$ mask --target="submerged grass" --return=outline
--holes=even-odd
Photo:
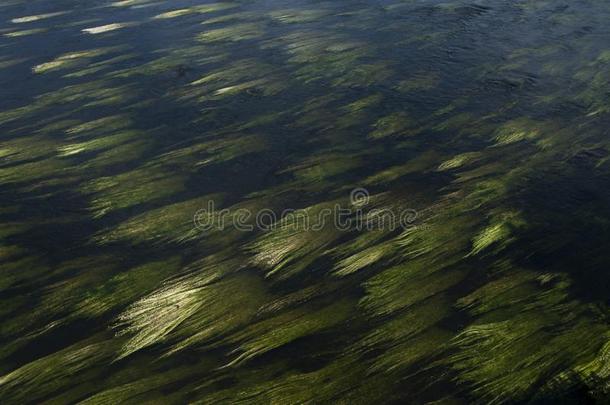
[[[51,9],[14,0],[0,5],[9,26],[1,29],[0,66],[6,105],[0,109],[0,396],[3,402],[106,403],[499,403],[607,400],[610,390],[607,257],[610,143],[606,135],[609,53],[604,28],[610,9],[606,2],[580,2],[568,11],[549,2],[471,4],[417,2],[281,4],[271,1],[174,4],[168,1],[130,0],[99,5],[79,5],[77,13]],[[357,208],[348,193],[357,187],[368,187],[362,224],[375,225],[384,211],[418,210],[406,228],[365,227],[340,230],[330,219],[315,223],[328,208]],[[242,223],[229,214],[223,228],[198,229],[196,221],[217,221],[222,208],[253,213]],[[279,212],[300,209],[243,233],[235,225],[256,225],[255,214],[264,208]]]

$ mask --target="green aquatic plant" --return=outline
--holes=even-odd
[[[375,129],[371,132],[370,136],[375,139],[382,138],[393,135],[410,135],[414,132],[411,128],[413,124],[412,121],[406,113],[398,112],[379,119],[373,126]]]
[[[153,160],[153,164],[157,164],[167,166],[182,166],[186,169],[194,169],[203,167],[236,159],[245,155],[252,154],[264,151],[267,147],[265,139],[258,135],[245,135],[232,137],[227,136],[222,139],[209,140],[183,147],[177,147]]]
[[[258,38],[264,34],[264,29],[259,24],[253,23],[241,23],[243,24],[238,24],[225,28],[218,28],[209,30],[199,35],[198,40],[205,43],[219,41],[232,41],[230,42],[249,40]]]
[[[86,28],[82,29],[82,32],[87,34],[96,35],[114,31],[133,26],[138,24],[134,22],[126,22],[124,23],[114,23],[97,26],[91,27]]]
[[[264,295],[264,289],[257,290],[253,288],[254,277],[236,276],[214,282],[215,272],[203,271],[198,274],[187,275],[168,282],[160,289],[141,299],[132,305],[117,318],[117,326],[122,334],[129,334],[130,338],[122,348],[118,358],[124,357],[153,344],[169,339],[178,340],[174,347],[170,349],[170,354],[195,344],[200,344],[220,333],[225,332],[245,323],[255,312]],[[225,304],[227,297],[236,300],[230,307]],[[245,309],[245,311],[235,312],[237,308]]]
[[[352,69],[350,69],[348,73],[341,75],[333,81],[333,86],[369,86],[389,79],[394,73],[390,67],[389,68],[385,62],[378,62],[374,64],[355,64]]]
[[[203,401],[213,403],[230,401],[247,402],[264,402],[275,403],[284,401],[295,403],[318,401],[332,401],[338,397],[338,392],[345,392],[348,400],[379,400],[384,397],[383,391],[387,392],[387,385],[383,379],[367,377],[360,367],[356,367],[357,359],[353,357],[341,358],[322,368],[311,371],[298,371],[285,373],[272,380],[262,380],[253,376],[244,377],[251,382],[246,390],[227,389],[209,393],[203,396]]]
[[[70,169],[70,164],[58,159],[51,158],[47,159],[24,163],[7,167],[0,168],[0,179],[4,184],[17,183],[27,183],[35,181],[40,181],[46,178],[51,178],[53,174],[57,175]]]
[[[12,58],[2,57],[4,58],[0,58],[0,70],[12,67],[12,66],[20,64],[26,61],[26,59],[20,58]]]
[[[513,212],[507,212],[497,216],[497,219],[490,225],[478,234],[477,234],[473,240],[473,248],[471,254],[478,254],[492,246],[497,246],[500,248],[506,248],[509,243],[515,239],[513,234],[514,230],[524,226],[525,222],[520,218],[519,213]]]
[[[232,337],[232,340],[245,341],[235,350],[238,354],[236,358],[226,365],[230,367],[241,364],[255,357],[260,356],[269,351],[290,343],[295,340],[322,331],[347,320],[353,306],[349,301],[339,301],[321,309],[303,314],[298,311],[291,311],[275,317],[254,324],[250,327]]]
[[[122,240],[127,240],[133,243],[154,242],[164,242],[171,241],[177,243],[197,239],[203,236],[202,232],[198,230],[194,219],[199,211],[208,209],[210,202],[221,208],[222,199],[221,195],[216,194],[184,201],[157,208],[131,218],[112,229],[103,232],[96,236],[95,241],[102,243],[110,243]]]
[[[3,289],[7,289],[22,282],[33,278],[48,271],[49,267],[42,258],[34,255],[26,256],[17,255],[17,257],[7,257],[7,260],[2,260],[2,265],[5,270],[5,273],[2,278],[0,285]],[[3,254],[11,254],[6,251],[20,248],[16,246],[14,247],[2,247]],[[29,271],[18,271],[25,268]],[[21,229],[27,230],[28,228],[25,227]]]
[[[46,395],[51,395],[69,381],[81,381],[86,378],[86,371],[96,367],[101,362],[107,361],[112,353],[112,345],[96,342],[90,342],[86,344],[81,343],[30,363],[0,378],[0,393],[4,397],[9,396],[17,400],[43,399]],[[37,393],[32,395],[32,389]]]
[[[334,273],[338,276],[346,276],[372,265],[385,258],[389,258],[396,253],[397,249],[396,243],[392,241],[389,242],[381,243],[360,251],[339,261],[335,266]]]
[[[3,36],[10,38],[15,38],[33,35],[44,33],[48,31],[48,30],[43,28],[40,28],[36,29],[20,30],[4,33]]]
[[[121,48],[101,48],[97,49],[70,53],[62,55],[51,61],[33,67],[33,71],[36,73],[44,73],[57,70],[71,68],[84,64],[86,64],[93,58],[115,51]]]
[[[58,146],[58,142],[43,136],[28,136],[24,137],[14,138],[0,143],[0,158],[2,158],[2,166],[5,166],[29,162],[52,156],[53,154],[52,150]]]
[[[387,373],[396,372],[407,369],[423,359],[430,358],[439,353],[444,349],[444,345],[454,334],[450,332],[439,328],[430,328],[421,334],[408,340],[403,343],[398,343],[389,349],[375,361],[375,364],[371,367],[372,371],[383,372]]]
[[[284,10],[273,11],[270,16],[275,20],[285,24],[304,23],[310,22],[314,22],[319,20],[323,17],[328,14],[328,10],[298,9],[282,9]]]
[[[369,186],[386,183],[389,183],[407,175],[423,171],[428,171],[432,169],[434,165],[438,163],[439,156],[437,152],[433,151],[425,151],[406,161],[408,162],[399,165],[388,167],[378,172],[367,177],[363,180],[363,184]]]
[[[19,24],[35,22],[68,14],[70,11],[59,11],[61,12],[56,12],[32,15],[14,18],[10,21],[15,24]]]
[[[33,287],[44,283],[40,294],[34,299],[42,305],[6,322],[2,326],[2,335],[8,337],[15,337],[14,342],[3,350],[11,351],[27,342],[34,337],[41,336],[71,321],[74,308],[82,298],[76,291],[81,291],[91,288],[105,278],[108,273],[115,271],[116,263],[107,257],[98,256],[75,259],[52,267],[39,258],[30,260],[31,272],[21,275],[14,284],[8,287],[29,285]],[[83,272],[84,268],[95,263],[100,268],[100,272],[95,274]],[[75,276],[62,283],[53,282],[55,277],[74,274]],[[103,265],[98,261],[104,261]]]
[[[541,130],[541,126],[540,124],[524,118],[508,122],[502,125],[496,132],[495,138],[498,143],[502,145],[525,140],[531,140],[536,139],[539,135]]]
[[[12,0],[0,3],[7,25],[0,29],[5,106],[0,109],[0,342],[0,396],[5,403],[399,403],[427,404],[604,402],[610,391],[606,258],[609,152],[606,124],[609,57],[603,28],[610,11],[605,1],[565,8],[547,1],[464,4],[453,0],[440,4],[400,1],[276,5],[272,2],[191,2],[179,5],[163,0],[130,0],[79,6],[78,13]],[[331,213],[335,207],[349,209],[358,226],[339,229]],[[386,213],[407,213],[407,223],[390,228]],[[350,191],[365,187],[368,199],[350,202]],[[256,213],[275,213],[261,223]]]
[[[102,284],[86,291],[82,300],[76,304],[75,316],[81,316],[92,317],[104,315],[131,303],[137,298],[156,287],[165,279],[175,274],[177,270],[179,262],[178,258],[171,258],[167,260],[147,263],[116,275],[106,281]]]
[[[422,91],[434,89],[438,86],[440,79],[438,74],[432,73],[420,73],[414,77],[407,80],[403,80],[398,84],[397,89],[401,92],[405,92]]]
[[[382,94],[376,94],[374,95],[368,96],[353,102],[352,102],[344,107],[345,110],[351,113],[361,112],[362,110],[377,106],[382,102],[383,98]]]
[[[329,154],[327,155],[321,155],[307,160],[283,171],[282,173],[288,172],[293,174],[298,181],[314,183],[323,181],[334,176],[340,175],[351,170],[358,168],[361,164],[360,160],[354,156],[344,156],[336,154]]]
[[[98,151],[111,148],[117,146],[142,135],[139,131],[126,131],[124,132],[96,138],[88,141],[64,145],[58,148],[58,155],[61,157],[66,157],[82,153]]]
[[[460,168],[476,160],[481,157],[481,152],[468,152],[463,154],[458,155],[442,163],[438,167],[439,171],[451,170],[455,169]]]
[[[98,170],[111,169],[122,164],[129,164],[142,156],[148,151],[150,151],[152,145],[151,142],[145,139],[137,139],[119,144],[111,148],[103,150],[88,159],[79,167],[82,169],[91,169]]]
[[[374,314],[383,315],[407,308],[448,289],[456,285],[466,278],[468,272],[463,269],[440,269],[430,274],[426,274],[426,262],[422,260],[414,260],[405,264],[388,269],[370,278],[364,285],[366,293],[361,302],[362,307]]]
[[[248,250],[253,251],[252,264],[264,268],[267,277],[274,276],[281,278],[285,278],[303,271],[325,251],[342,234],[328,220],[334,207],[332,203],[324,203],[303,209],[302,213],[297,212],[281,219],[277,223],[269,224],[272,228],[260,236],[248,246]]]
[[[91,208],[97,218],[117,210],[128,208],[160,199],[179,193],[185,189],[185,179],[178,175],[147,167],[133,170],[113,176],[96,178],[84,187],[84,192],[91,195]]]
[[[446,296],[438,295],[426,300],[415,306],[409,311],[400,314],[373,330],[359,340],[352,350],[362,351],[366,352],[384,347],[390,347],[407,342],[413,337],[422,333],[435,325],[451,314],[451,303]]]
[[[491,401],[498,402],[507,397],[522,398],[534,389],[536,382],[542,377],[552,373],[568,364],[593,355],[599,346],[599,333],[606,329],[602,327],[589,327],[582,328],[583,324],[576,323],[577,330],[569,329],[555,337],[544,330],[543,326],[547,322],[537,317],[520,316],[515,319],[516,323],[498,322],[472,326],[457,337],[456,344],[460,352],[451,358],[461,372],[462,378],[476,382],[478,392]],[[582,350],[574,349],[580,344],[585,344],[592,349]],[[486,356],[493,347],[494,358]]]
[[[227,2],[220,2],[218,3],[212,3],[183,9],[179,9],[166,12],[156,15],[153,19],[169,19],[183,16],[191,14],[203,14],[212,13],[229,9],[233,8],[238,5],[233,3]]]

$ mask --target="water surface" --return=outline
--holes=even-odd
[[[610,3],[601,0],[551,1],[356,0],[314,1],[253,0],[232,2],[128,0],[122,1],[4,0],[0,10],[0,403],[408,403],[413,404],[530,403],[605,403],[610,389],[610,326],[608,316],[610,217],[610,25]],[[319,227],[305,227],[279,214],[292,209],[312,218],[335,206],[350,211],[356,225],[342,230],[330,221]],[[204,227],[223,211],[252,213],[237,229],[234,215],[222,226]],[[407,224],[378,226],[378,212],[409,213]],[[262,209],[279,215],[262,227],[254,221]]]

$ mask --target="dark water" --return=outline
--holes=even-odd
[[[610,389],[610,252],[610,3],[603,1],[343,1],[149,1],[4,0],[0,6],[0,403],[363,403],[453,404],[490,403],[607,403]]]

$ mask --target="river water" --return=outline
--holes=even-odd
[[[362,403],[454,404],[491,403],[606,403],[610,389],[610,252],[610,3],[599,0],[552,1],[316,0],[206,2],[201,0],[48,1],[3,0],[0,9],[0,403],[180,404],[185,403]]]

